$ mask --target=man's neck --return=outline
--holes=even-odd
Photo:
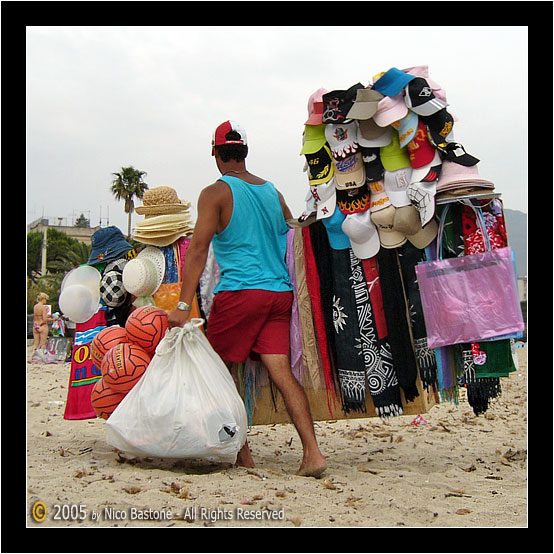
[[[229,162],[221,165],[220,172],[224,175],[230,174],[233,175],[243,175],[248,173],[245,166],[245,162]]]

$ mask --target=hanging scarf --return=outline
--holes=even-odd
[[[351,272],[350,279],[356,302],[359,330],[359,348],[363,357],[368,386],[377,415],[383,417],[401,415],[403,411],[399,385],[394,368],[390,346],[387,339],[387,331],[383,308],[383,303],[378,273],[376,276],[376,263],[374,259],[365,264],[349,248]],[[381,319],[379,333],[377,323],[377,318]],[[374,316],[381,311],[381,316]]]
[[[385,315],[394,366],[398,381],[403,391],[407,401],[413,401],[419,394],[416,384],[417,376],[417,367],[414,350],[412,346],[408,321],[406,314],[406,306],[396,249],[380,248],[377,255]]]
[[[287,233],[287,239],[286,262],[289,275],[293,289],[293,301],[291,314],[290,337],[290,345],[291,367],[293,374],[301,385],[303,382],[303,377],[305,369],[302,358],[302,345],[297,294],[294,249],[293,240],[294,242],[295,229],[290,229]]]
[[[311,302],[315,328],[319,347],[327,395],[328,407],[331,417],[333,417],[332,404],[334,405],[336,401],[336,397],[331,364],[327,340],[327,336],[321,301],[320,284],[320,280],[312,246],[309,227],[303,227],[302,232],[304,243],[305,264],[306,272],[306,280]]]
[[[428,391],[430,387],[437,391],[437,364],[434,350],[428,347],[426,329],[419,288],[415,271],[415,266],[420,262],[426,260],[425,251],[418,249],[408,241],[398,249],[404,287],[409,306],[409,315],[414,343],[416,360],[423,387]]]

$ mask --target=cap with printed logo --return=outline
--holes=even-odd
[[[347,215],[350,214],[363,212],[370,209],[370,192],[367,184],[365,184],[360,187],[355,189],[337,189],[337,206],[342,213]]]
[[[428,138],[428,134],[427,129],[423,122],[420,121],[417,126],[417,130],[411,141],[407,144],[411,165],[415,169],[425,166],[431,162],[435,156],[436,150],[430,142]]]
[[[391,126],[396,129],[399,138],[399,142],[401,147],[405,147],[414,137],[416,133],[418,126],[418,115],[411,111],[408,111],[407,115],[401,119],[391,123]]]
[[[212,136],[212,156],[214,153],[214,146],[235,144],[242,145],[247,145],[247,139],[246,134],[241,125],[234,121],[228,120],[219,125],[214,132]],[[230,131],[234,131],[240,135],[240,138],[236,139],[227,139],[226,136]]]
[[[389,249],[399,247],[407,242],[407,238],[401,233],[393,229],[393,222],[396,208],[390,204],[387,208],[371,213],[371,219],[377,228],[380,242],[382,247]]]
[[[385,171],[381,161],[379,149],[378,147],[371,148],[367,147],[362,147],[361,150],[362,158],[365,167],[366,181],[369,182],[377,181],[382,179]]]
[[[334,212],[336,205],[336,189],[334,181],[332,179],[325,183],[310,187],[310,193],[314,200],[317,213],[317,219],[323,219],[331,216]]]
[[[332,124],[327,124],[325,127],[325,136],[333,155],[335,159],[343,158],[352,154],[357,151],[359,147],[358,138],[358,129],[356,121],[352,120],[350,123]]]
[[[391,205],[391,202],[384,185],[384,180],[369,183],[368,185],[370,192],[370,211],[375,212],[383,209]]]
[[[427,116],[431,115],[444,108],[448,105],[446,102],[436,97],[431,86],[424,77],[415,77],[411,82],[406,85],[405,89],[405,100],[407,107],[418,115]]]
[[[429,163],[421,167],[417,168],[412,168],[411,177],[410,182],[423,182],[421,181],[429,182],[436,181],[439,177],[441,173],[442,160],[439,154],[438,150],[435,150],[433,158]]]
[[[410,183],[412,171],[411,166],[393,171],[385,171],[384,176],[384,186],[388,196],[393,206],[398,207],[406,206],[412,204],[407,194],[407,189]]]
[[[333,176],[334,172],[334,166],[332,162],[333,158],[330,149],[325,143],[321,149],[314,153],[305,154],[307,165],[309,184],[310,186],[314,186],[328,182]]]
[[[324,94],[322,98],[324,104],[322,120],[324,124],[333,123],[340,123],[345,122],[348,118],[348,113],[350,110],[356,97],[357,91],[359,89],[363,89],[364,87],[361,83],[357,83],[346,90],[335,90]]]
[[[380,243],[378,231],[375,225],[371,219],[371,212],[367,210],[363,212],[347,215],[342,224],[342,231],[349,237],[351,246],[353,252],[358,258],[363,259],[371,258],[377,254],[380,248]]]
[[[338,160],[334,160],[335,168],[335,183],[337,189],[344,189],[357,188],[363,185],[366,181],[365,168],[361,152],[358,152],[343,159]]]

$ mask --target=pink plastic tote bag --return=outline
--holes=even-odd
[[[524,326],[512,259],[512,250],[508,247],[492,250],[481,211],[468,201],[476,213],[476,220],[487,243],[487,252],[442,260],[441,243],[445,220],[449,205],[443,210],[439,227],[437,241],[437,250],[438,260],[420,263],[415,268],[421,296],[422,305],[428,337],[428,347],[435,348],[454,344],[476,342],[485,339],[522,331]]]

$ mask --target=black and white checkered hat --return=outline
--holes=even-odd
[[[123,285],[122,277],[122,273],[115,270],[105,271],[100,284],[100,296],[107,306],[112,307],[118,307],[124,304],[128,294]]]

